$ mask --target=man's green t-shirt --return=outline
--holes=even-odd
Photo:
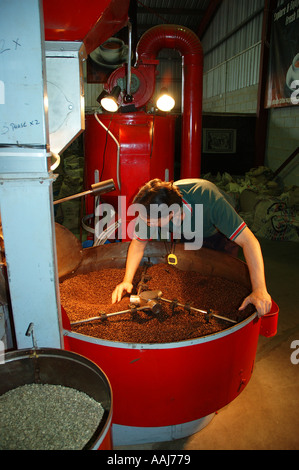
[[[173,183],[180,190],[183,200],[183,209],[185,216],[182,234],[187,231],[187,239],[199,226],[196,217],[200,217],[202,235],[204,239],[208,238],[219,232],[220,232],[233,242],[244,229],[246,225],[242,218],[239,216],[227,199],[225,194],[221,192],[217,186],[207,180],[199,179],[184,179]],[[148,226],[138,217],[135,229],[135,238],[140,240],[159,239],[155,234],[159,233]],[[171,220],[169,226],[169,233],[175,231]]]

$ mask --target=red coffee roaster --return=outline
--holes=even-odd
[[[127,445],[148,442],[166,441],[181,438],[197,432],[211,421],[216,411],[227,405],[241,393],[248,383],[253,372],[259,335],[270,337],[276,334],[279,308],[273,300],[271,311],[260,319],[255,313],[243,321],[233,325],[228,323],[227,328],[217,333],[176,343],[146,344],[134,344],[103,340],[71,331],[69,319],[63,309],[65,347],[90,359],[101,367],[110,380],[114,395],[113,436],[114,445]],[[223,277],[241,284],[251,289],[247,265],[241,261],[226,254],[203,248],[194,252],[185,251],[183,245],[178,244],[175,251],[178,259],[177,269],[197,271],[202,275]],[[70,273],[76,275],[99,269],[125,267],[128,245],[124,242],[89,248],[82,251],[78,248],[77,263],[72,262]],[[154,263],[166,262],[165,243],[151,242],[146,249],[144,261],[149,260]],[[67,275],[68,267],[61,262],[59,269],[63,276]]]

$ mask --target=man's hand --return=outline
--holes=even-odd
[[[264,315],[270,311],[272,303],[271,297],[270,296],[266,290],[260,290],[256,289],[258,290],[253,291],[249,296],[245,298],[243,302],[239,308],[239,310],[241,310],[245,309],[247,305],[252,304],[255,306],[258,313],[259,318],[260,317]]]
[[[129,282],[125,282],[125,281],[116,286],[116,287],[112,294],[112,302],[113,304],[120,301],[125,292],[131,293],[133,288],[133,284]]]
[[[265,279],[263,258],[260,245],[257,239],[247,226],[238,236],[235,241],[238,245],[242,247],[245,259],[248,266],[252,288],[252,292],[243,302],[239,309],[242,310],[250,303],[255,306],[259,317],[263,316],[270,311],[272,303],[271,298],[267,291]]]

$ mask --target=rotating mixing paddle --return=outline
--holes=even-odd
[[[162,310],[161,304],[157,301],[153,299],[142,299],[141,304],[139,307],[135,307],[135,303],[131,302],[134,306],[133,308],[111,313],[102,313],[101,315],[81,320],[75,322],[71,322],[71,326],[94,321],[99,320],[105,320],[110,317],[112,316],[119,315],[127,313],[133,313],[137,311],[146,310],[150,310],[152,313],[157,314]],[[132,300],[131,299],[132,295],[130,298],[130,302]]]
[[[237,321],[231,319],[224,316],[220,315],[214,310],[208,309],[210,310],[204,310],[193,307],[187,304],[183,304],[176,301],[167,299],[162,297],[162,292],[159,290],[152,291],[145,291],[136,296],[130,296],[130,302],[133,303],[138,304],[143,301],[147,301],[160,300],[166,303],[172,304],[176,306],[184,308],[186,310],[190,310],[195,311],[199,313],[205,314],[205,315],[208,320],[210,316],[232,323],[237,323]]]

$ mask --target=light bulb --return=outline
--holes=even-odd
[[[101,106],[107,111],[112,112],[116,112],[118,109],[118,105],[114,99],[109,96],[105,97],[101,100]]]
[[[159,97],[157,101],[157,106],[161,111],[165,111],[165,112],[169,111],[173,108],[175,104],[175,100],[169,95],[166,93],[165,93]]]

